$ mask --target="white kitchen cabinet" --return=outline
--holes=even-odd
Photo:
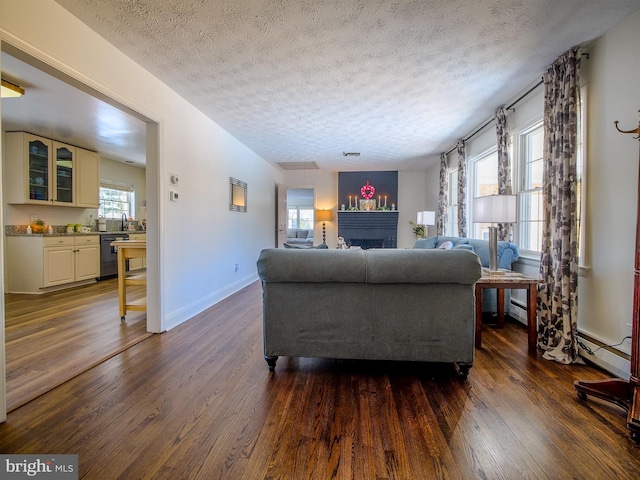
[[[73,282],[75,277],[74,268],[75,247],[73,237],[52,237],[50,238],[43,238],[44,256],[44,280],[43,287],[48,287]]]
[[[98,235],[80,236],[74,238],[75,253],[74,264],[74,269],[75,281],[91,279],[95,279],[100,276],[100,240]]]
[[[33,204],[97,208],[99,204],[99,157],[97,153],[24,132],[7,132],[5,136],[5,167],[4,187],[6,202],[13,204]]]
[[[6,244],[7,248],[6,289],[7,293],[41,293],[50,287],[60,287],[66,285],[73,285],[77,282],[95,279],[100,276],[100,239],[98,235],[75,236],[49,236],[6,236]]]
[[[88,208],[99,208],[99,153],[79,148],[76,148],[77,165],[76,182],[76,206]]]

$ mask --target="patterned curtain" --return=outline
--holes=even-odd
[[[543,78],[545,86],[544,123],[544,149],[542,250],[540,271],[542,282],[539,288],[538,311],[539,318],[538,333],[538,345],[545,351],[543,358],[565,364],[582,362],[578,355],[577,335],[578,229],[576,220],[578,202],[576,189],[577,163],[576,157],[580,58],[577,51],[571,50],[562,56],[548,69]]]
[[[503,106],[496,111],[497,156],[498,154],[498,194],[512,195],[511,174],[511,167],[508,152],[508,137],[509,137],[506,114]],[[510,240],[510,229],[511,225],[501,223],[497,225],[498,229],[498,240],[502,240],[506,241]]]
[[[442,153],[440,157],[440,183],[439,198],[437,216],[437,235],[444,235],[448,219],[447,215],[448,203],[448,177],[449,179],[448,171],[447,158],[445,153]]]
[[[467,184],[465,144],[465,140],[460,139],[457,144],[458,164],[458,236],[463,237],[467,237],[467,231],[466,226],[467,222],[466,205],[466,188]]]

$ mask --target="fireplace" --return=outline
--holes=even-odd
[[[397,233],[398,211],[338,211],[338,234],[343,237],[347,245],[360,246],[364,249],[373,248],[397,248]]]
[[[358,246],[364,249],[379,248],[385,248],[385,243],[384,239],[357,239],[355,238],[350,240],[348,243],[352,246]]]

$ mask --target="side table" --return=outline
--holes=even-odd
[[[537,286],[540,282],[540,280],[520,273],[508,271],[503,271],[499,274],[490,274],[488,270],[483,269],[483,275],[477,282],[475,286],[476,316],[476,329],[475,344],[476,348],[481,348],[482,322],[482,290],[489,288],[495,288],[497,291],[497,305],[498,327],[504,327],[504,289],[527,289],[527,313],[528,347],[529,352],[536,352],[537,338]]]

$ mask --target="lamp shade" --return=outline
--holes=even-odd
[[[422,224],[425,225],[435,225],[435,211],[423,211],[422,214]]]
[[[331,221],[332,217],[332,211],[330,210],[323,209],[319,209],[317,210],[316,211],[316,220],[319,221]]]
[[[516,195],[491,195],[487,196],[474,198],[473,205],[473,221],[476,223],[512,223],[516,222]]]

